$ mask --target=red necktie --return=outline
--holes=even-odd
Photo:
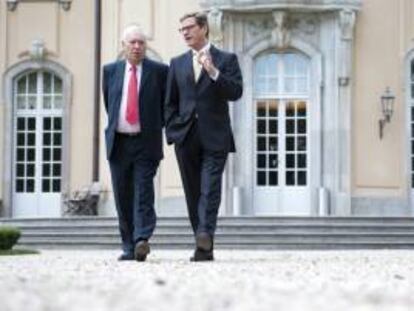
[[[138,123],[139,117],[139,100],[137,84],[136,66],[134,64],[131,68],[131,73],[128,86],[127,106],[126,113],[126,119],[128,123],[132,125]]]

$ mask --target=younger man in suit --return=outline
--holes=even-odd
[[[227,157],[229,152],[235,152],[235,147],[230,122],[228,101],[237,101],[242,96],[242,76],[236,55],[217,49],[208,40],[209,29],[206,15],[201,13],[185,14],[180,20],[181,25],[180,30],[186,43],[190,47],[189,51],[172,59],[168,76],[165,113],[166,119],[166,136],[169,144],[174,143],[176,155],[184,188],[189,217],[196,240],[196,247],[192,261],[208,261],[213,259],[214,236],[221,196],[222,175]]]

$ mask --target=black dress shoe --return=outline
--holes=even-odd
[[[213,242],[212,238],[209,233],[204,232],[200,232],[202,233],[198,233],[196,237],[196,245],[197,249],[205,251],[211,251],[213,247]]]
[[[145,261],[147,256],[150,252],[150,249],[148,241],[144,240],[140,240],[142,241],[137,242],[135,246],[134,254],[135,260],[140,261]]]
[[[135,258],[134,259],[134,254],[132,253],[123,253],[118,257],[118,261],[123,261],[134,260]]]
[[[214,260],[213,251],[214,250],[206,251],[200,249],[196,249],[193,256],[191,258],[190,256],[190,261],[193,262],[212,261]]]

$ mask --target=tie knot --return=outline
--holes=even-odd
[[[132,73],[134,73],[135,74],[137,70],[136,66],[134,65],[132,65],[130,69]]]

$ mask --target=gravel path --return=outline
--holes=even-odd
[[[82,310],[95,311],[122,311],[126,310],[151,311],[166,310],[193,311],[242,310],[278,311],[282,310],[295,311],[315,310],[322,311],[387,310],[414,310],[414,251],[233,251],[217,250],[214,263],[189,263],[190,251],[168,251],[154,250],[145,263],[117,262],[118,251],[55,251],[47,250],[38,255],[10,257],[0,257],[0,311],[7,311],[64,311]]]

